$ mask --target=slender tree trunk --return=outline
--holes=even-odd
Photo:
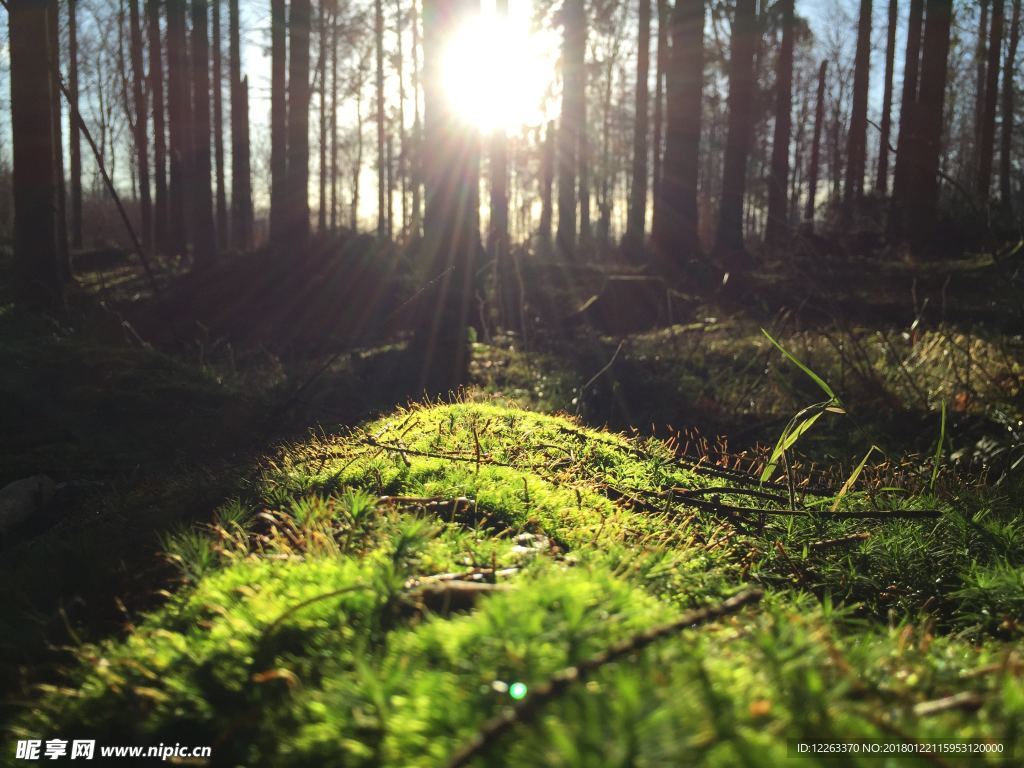
[[[847,145],[847,170],[844,189],[844,202],[848,206],[860,201],[863,196],[866,156],[867,107],[869,85],[872,15],[872,0],[861,0],[853,84],[851,117]]]
[[[168,114],[170,153],[169,246],[171,253],[185,256],[190,230],[186,206],[192,199],[192,176],[194,162],[193,137],[190,97],[188,56],[186,40],[186,0],[166,0],[167,24]]]
[[[363,113],[362,109],[364,80],[361,73],[356,93],[356,157],[352,174],[352,199],[350,217],[350,226],[353,232],[358,232],[358,215],[360,200],[360,183],[364,152],[363,127]]]
[[[412,82],[414,109],[414,120],[412,130],[411,172],[412,192],[412,210],[411,235],[414,240],[420,236],[421,229],[422,207],[421,193],[422,179],[421,159],[422,155],[422,130],[420,114],[420,61],[419,57],[420,45],[420,16],[417,5],[416,0],[413,0],[411,16],[412,32],[412,51],[413,65]]]
[[[53,34],[58,6],[56,0],[41,2],[11,2],[8,7],[11,104],[11,128],[13,148],[14,250],[15,268],[21,295],[31,302],[54,306],[62,305],[64,277],[59,240],[59,164],[57,158],[60,151],[54,126],[60,115],[55,114],[53,92],[55,84],[52,67],[59,55],[58,40]]]
[[[208,0],[191,0],[192,33],[191,38],[193,141],[194,150],[193,187],[191,191],[193,207],[193,246],[196,265],[200,267],[208,265],[216,254],[216,235],[214,221],[211,170],[210,61],[208,31]]]
[[[916,142],[916,124],[918,109],[918,81],[921,56],[922,26],[925,0],[911,0],[909,18],[901,101],[900,121],[888,229],[891,241],[902,238],[905,213],[910,192],[910,177]]]
[[[139,0],[129,0],[129,12],[133,97],[135,109],[135,137],[136,159],[139,181],[143,247],[148,252],[152,250],[153,240],[149,166],[148,161],[148,110],[144,87],[145,76],[144,69],[144,57],[139,6]]]
[[[338,82],[337,78],[338,46],[337,0],[330,0],[331,31],[330,50],[331,64],[330,137],[330,227],[332,231],[337,229],[338,223],[338,149],[337,145],[338,131],[337,117],[338,109]]]
[[[270,167],[271,179],[270,202],[270,239],[277,247],[287,243],[289,216],[288,183],[288,110],[286,84],[288,63],[286,9],[285,0],[271,0],[271,150]]]
[[[229,0],[229,70],[231,118],[231,159],[232,163],[231,222],[230,242],[233,248],[245,253],[253,247],[251,225],[252,213],[250,151],[248,139],[248,81],[241,78],[239,0]]]
[[[1008,223],[1013,221],[1014,213],[1012,195],[1012,167],[1011,160],[1015,107],[1014,83],[1016,67],[1016,57],[1020,39],[1021,13],[1021,0],[1013,0],[1011,23],[1004,72],[1002,100],[1002,121],[1000,143],[1000,199],[1004,217]]]
[[[976,192],[979,200],[983,206],[987,206],[991,188],[995,132],[995,122],[997,110],[1004,18],[1004,0],[993,0],[990,36],[988,46],[988,59],[986,69],[985,103],[981,131],[981,142],[979,150],[976,184]]]
[[[56,164],[57,168],[57,233],[58,263],[62,279],[67,283],[73,280],[68,242],[68,234],[64,160],[63,149],[62,104],[60,62],[61,44],[59,10],[59,3],[58,7],[48,11],[48,18],[52,43],[50,48],[48,69],[52,80],[51,91],[53,103],[53,120],[51,124],[54,144],[57,148]]]
[[[739,271],[747,266],[743,229],[743,211],[746,182],[747,162],[752,138],[754,85],[753,59],[757,41],[756,0],[737,0],[732,32],[728,103],[729,115],[718,226],[715,247],[718,257],[727,271]]]
[[[827,60],[822,60],[819,70],[818,77],[817,96],[810,163],[808,173],[808,193],[804,215],[805,226],[813,232],[813,228],[820,166],[820,155],[826,93]]]
[[[915,118],[916,150],[913,154],[910,184],[910,194],[907,208],[908,230],[911,242],[918,250],[929,241],[933,230],[938,197],[938,173],[940,160],[944,102],[946,87],[952,11],[952,0],[927,0],[927,11],[924,35],[918,113]]]
[[[538,232],[538,238],[542,248],[547,248],[551,244],[553,213],[552,190],[555,175],[556,135],[555,121],[548,121],[545,133],[542,152],[540,180],[541,211]]]
[[[788,216],[787,193],[789,177],[789,158],[792,127],[792,104],[794,0],[782,0],[782,37],[778,66],[776,111],[768,195],[768,205],[765,242],[770,246],[777,246],[785,240],[788,233]]]
[[[662,169],[664,121],[664,90],[669,51],[668,46],[668,33],[670,22],[671,9],[667,0],[657,0],[658,30],[657,36],[656,77],[653,117],[652,164],[652,219],[651,226],[652,236],[657,227],[657,221],[660,215],[659,204]]]
[[[890,0],[889,7],[886,58],[879,150],[875,187],[879,194],[884,196],[888,190],[889,163],[891,131],[891,119],[893,88],[893,79],[898,18],[898,0]]]
[[[394,213],[393,200],[394,184],[393,141],[393,137],[390,131],[386,132],[385,147],[385,172],[386,192],[385,196],[386,206],[386,230],[385,235],[388,240],[393,239],[394,229]]]
[[[288,243],[302,247],[308,239],[310,230],[309,183],[309,120],[310,86],[309,74],[311,18],[312,14],[310,0],[292,0],[289,19],[289,47],[287,153],[287,204],[289,213],[288,228]]]
[[[326,3],[321,0],[318,21],[319,43],[319,63],[318,67],[319,85],[318,93],[319,109],[319,122],[318,215],[317,224],[318,232],[322,233],[326,231],[327,225],[328,178],[327,161],[328,139],[327,80],[327,67],[329,55],[328,40],[328,12]]]
[[[980,0],[980,9],[977,40],[974,57],[976,75],[974,111],[974,142],[971,167],[972,171],[977,169],[980,148],[982,141],[982,128],[984,121],[987,53],[989,0]]]
[[[68,0],[68,20],[69,76],[68,87],[70,99],[69,118],[71,222],[71,241],[74,248],[83,248],[82,220],[81,151],[81,139],[80,132],[75,116],[79,110],[79,83],[77,29],[77,10],[78,0]]]
[[[168,196],[166,166],[166,135],[164,111],[163,59],[160,27],[159,0],[146,0],[145,10],[147,17],[147,31],[149,46],[149,91],[152,104],[153,128],[153,170],[155,193],[153,216],[154,248],[161,253],[166,253],[168,246]]]
[[[215,195],[215,222],[217,247],[219,251],[226,251],[230,245],[224,168],[223,121],[223,88],[221,18],[221,0],[212,0],[212,77],[214,154],[216,190]]]
[[[488,238],[488,249],[496,264],[497,292],[500,325],[506,329],[519,329],[521,325],[518,311],[519,305],[515,274],[511,260],[509,233],[508,162],[508,143],[504,127],[498,125],[493,131],[489,151],[490,211]],[[501,20],[508,17],[508,0],[496,0],[496,13]]]
[[[564,36],[563,40],[562,71],[563,88],[561,106],[561,117],[557,135],[558,145],[557,159],[558,171],[558,221],[556,238],[559,254],[565,257],[574,257],[576,250],[577,222],[576,215],[578,198],[576,187],[579,156],[579,138],[585,127],[578,122],[580,115],[579,102],[585,102],[583,74],[582,70],[585,50],[585,14],[583,0],[565,0],[563,11]]]
[[[404,21],[402,13],[402,0],[395,0],[396,28],[396,50],[395,67],[398,84],[398,102],[397,106],[398,136],[398,155],[397,168],[402,222],[401,231],[403,242],[407,238],[409,224],[407,185],[408,176],[407,159],[408,146],[405,125],[405,107],[406,93],[405,89],[403,43]]]
[[[437,292],[437,300],[429,303],[427,316],[421,321],[415,344],[420,364],[420,383],[425,389],[443,392],[454,390],[467,380],[469,359],[468,328],[473,283],[474,257],[479,245],[479,139],[471,128],[462,128],[451,113],[443,89],[442,65],[446,39],[464,15],[479,9],[478,0],[425,0],[424,25],[425,145],[431,150],[424,158],[426,205],[422,254],[430,283]]]
[[[648,119],[649,97],[648,87],[651,9],[649,0],[638,0],[638,29],[637,73],[632,173],[626,231],[623,244],[626,251],[636,256],[642,251],[646,221],[648,161],[648,139],[649,123]]]
[[[376,65],[375,91],[377,140],[377,174],[378,198],[377,237],[383,240],[387,235],[387,199],[388,195],[386,162],[385,88],[383,39],[384,27],[382,0],[374,0],[375,57]]]
[[[703,89],[705,0],[677,0],[670,23],[672,45],[666,65],[666,113],[665,150],[662,176],[655,205],[661,210],[652,233],[655,255],[661,270],[669,274],[677,274],[700,254],[697,194],[698,190],[701,128],[701,108]]]

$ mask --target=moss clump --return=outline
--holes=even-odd
[[[508,685],[523,682],[529,691],[559,671],[643,630],[673,620],[684,606],[713,602],[755,579],[770,587],[762,606],[659,643],[568,691],[478,760],[480,765],[774,765],[787,756],[787,740],[988,738],[1004,742],[1004,756],[1023,754],[1024,692],[1009,645],[976,624],[973,640],[937,629],[937,619],[912,606],[923,566],[911,557],[901,590],[895,554],[930,547],[950,552],[952,580],[940,589],[952,601],[966,589],[982,590],[994,611],[1015,611],[1020,590],[1006,576],[993,588],[954,551],[973,535],[951,509],[938,524],[839,522],[818,518],[769,520],[759,530],[656,495],[667,488],[709,488],[711,480],[673,462],[668,448],[582,428],[570,420],[484,404],[462,403],[402,410],[348,435],[288,446],[265,467],[255,508],[228,504],[206,531],[184,533],[167,544],[182,569],[182,586],[124,638],[82,648],[64,687],[48,691],[18,729],[25,734],[85,735],[102,742],[211,744],[216,765],[439,765],[511,701]],[[804,546],[815,537],[842,535],[871,524],[873,537],[833,553]],[[850,575],[892,580],[904,601],[888,604],[859,599],[870,590]],[[441,589],[455,581],[494,585],[469,601]],[[929,705],[958,692],[977,712]],[[1008,553],[994,545],[982,568],[994,569]]]

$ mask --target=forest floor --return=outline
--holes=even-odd
[[[573,313],[607,280],[603,269],[524,265],[524,282],[547,288],[530,296],[528,336],[484,332],[474,346],[471,388],[455,403],[423,404],[410,387],[400,318],[406,297],[398,256],[344,258],[328,247],[285,291],[273,264],[229,263],[199,288],[168,279],[163,299],[147,296],[132,267],[117,262],[88,270],[66,318],[40,318],[0,295],[1,414],[0,484],[42,473],[59,482],[56,499],[30,520],[0,534],[0,580],[17,586],[2,597],[4,721],[20,735],[95,738],[102,743],[211,743],[217,765],[439,765],[458,753],[482,765],[777,764],[797,740],[886,739],[917,747],[934,740],[986,739],[1004,746],[991,764],[1024,760],[1024,518],[1024,346],[1019,304],[1019,255],[973,257],[921,267],[892,258],[798,261],[754,275],[746,301],[678,294],[672,325],[620,332]],[[813,418],[778,462],[770,458],[784,430]],[[949,753],[922,758],[941,765],[962,764],[966,755]]]

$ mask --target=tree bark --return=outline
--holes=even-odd
[[[789,176],[789,158],[792,127],[792,105],[794,0],[782,0],[782,38],[779,56],[777,80],[777,100],[768,195],[768,206],[765,241],[768,246],[777,246],[785,240],[789,230],[787,196]]]
[[[11,2],[8,7],[11,102],[11,126],[13,149],[14,252],[15,269],[21,295],[30,302],[58,307],[62,304],[64,279],[59,241],[59,214],[58,187],[61,183],[57,158],[60,151],[54,126],[60,117],[54,113],[54,79],[52,66],[59,54],[58,41],[53,33],[58,6],[56,0]]]
[[[148,114],[147,102],[143,86],[145,78],[141,22],[139,8],[139,0],[129,0],[129,12],[133,97],[135,109],[135,121],[134,132],[140,195],[141,220],[142,224],[142,243],[147,252],[151,251],[153,243],[150,180],[148,158]]]
[[[285,0],[271,0],[271,148],[270,169],[271,177],[269,230],[271,242],[279,247],[286,243],[289,217],[288,182],[288,112],[286,84],[288,59],[287,52],[287,29]]]
[[[911,0],[909,17],[901,101],[900,121],[888,226],[888,232],[890,240],[897,240],[903,237],[903,226],[908,197],[910,193],[910,176],[916,144],[916,122],[918,110],[918,81],[921,59],[922,27],[925,0]]]
[[[479,139],[473,128],[462,126],[452,113],[443,90],[443,58],[447,37],[465,15],[478,10],[478,0],[425,0],[423,19],[425,133],[424,178],[426,198],[422,259],[427,268],[428,283],[436,292],[436,299],[427,303],[414,344],[418,360],[421,386],[429,391],[450,392],[461,386],[467,379],[469,360],[468,330],[475,256],[479,246]]]
[[[489,154],[490,212],[488,235],[488,249],[496,264],[497,296],[500,323],[503,328],[518,330],[521,326],[518,310],[519,305],[515,274],[511,260],[509,233],[508,162],[508,141],[503,126],[496,126],[491,137]],[[508,0],[496,0],[496,13],[500,20],[508,19]]]
[[[560,120],[557,139],[558,143],[557,159],[558,171],[558,219],[556,239],[559,255],[570,258],[575,257],[577,240],[577,175],[579,160],[580,136],[585,127],[582,123],[580,105],[585,104],[583,64],[585,49],[585,13],[583,0],[566,0],[562,10],[563,20],[562,78],[563,84]]]
[[[188,54],[186,40],[186,0],[166,0],[167,29],[168,111],[168,123],[170,142],[169,248],[172,254],[185,255],[190,231],[186,203],[192,199],[192,186],[191,178],[194,163],[193,136],[188,69]]]
[[[421,196],[422,178],[421,160],[422,154],[422,130],[420,110],[420,14],[418,13],[416,0],[413,0],[411,16],[412,32],[412,53],[413,65],[412,82],[414,109],[414,118],[412,130],[411,169],[412,199],[411,228],[411,237],[415,240],[420,236],[422,216],[422,200]]]
[[[987,50],[987,44],[989,28],[988,22],[989,0],[980,0],[980,9],[977,41],[974,55],[975,71],[974,132],[974,142],[971,166],[972,170],[977,168],[979,149],[981,145],[982,127],[984,120],[986,76]]]
[[[338,132],[337,116],[338,110],[338,81],[337,77],[338,47],[337,1],[330,0],[331,29],[330,40],[331,73],[330,126],[330,230],[336,230],[338,223],[338,160],[337,144]]]
[[[697,204],[701,126],[701,107],[703,88],[705,0],[677,0],[670,22],[671,46],[666,65],[666,114],[665,147],[661,182],[657,192],[656,207],[660,209],[652,234],[655,257],[660,270],[668,274],[679,274],[700,252]]]
[[[657,35],[656,80],[653,116],[652,163],[652,217],[651,226],[652,236],[658,225],[660,188],[662,177],[663,142],[664,130],[664,87],[669,53],[668,46],[668,34],[670,22],[671,10],[667,0],[657,0],[658,31]]]
[[[556,131],[555,121],[548,121],[546,128],[542,151],[540,181],[541,211],[538,232],[538,238],[542,248],[547,248],[551,244],[553,215],[552,189],[554,184]]]
[[[287,132],[287,209],[289,213],[287,236],[289,246],[302,247],[308,239],[310,231],[309,182],[309,120],[310,86],[309,74],[311,18],[312,14],[310,0],[292,0],[289,19],[288,125]]]
[[[890,149],[892,100],[893,92],[893,79],[898,18],[898,0],[890,0],[889,5],[888,25],[882,113],[881,118],[878,162],[876,176],[875,188],[879,194],[884,195],[888,192],[889,161]]]
[[[195,263],[200,268],[208,266],[216,254],[216,233],[214,223],[211,168],[210,64],[208,30],[208,0],[192,0],[192,97],[194,164],[194,183],[191,193],[193,205],[193,246]]]
[[[321,0],[318,21],[319,45],[318,57],[319,61],[318,71],[319,83],[318,95],[319,107],[319,122],[318,213],[317,224],[318,232],[322,233],[326,231],[327,225],[328,178],[327,161],[328,139],[327,80],[327,67],[329,55],[328,40],[328,12],[327,3]]]
[[[743,217],[747,164],[753,129],[753,108],[754,84],[753,59],[757,41],[756,0],[737,0],[732,32],[729,80],[728,108],[729,113],[719,217],[715,248],[716,254],[728,272],[740,271],[749,265],[744,246]]]
[[[70,182],[71,210],[71,242],[73,247],[79,248],[83,247],[81,165],[81,135],[75,116],[79,110],[79,77],[77,31],[77,10],[78,0],[68,0],[69,79],[68,86],[70,99],[69,118]]]
[[[385,85],[383,40],[384,26],[382,0],[374,0],[375,59],[376,63],[375,93],[377,140],[377,188],[378,196],[377,237],[382,240],[387,236],[387,199],[388,194],[387,179],[385,136],[386,132],[385,119]]]
[[[855,61],[851,117],[847,143],[847,169],[844,188],[844,202],[847,207],[860,201],[863,196],[866,155],[867,108],[869,84],[872,16],[872,0],[861,0]]]
[[[827,60],[822,60],[819,70],[818,76],[817,97],[810,163],[808,173],[808,194],[804,214],[804,222],[807,229],[813,231],[815,209],[820,168],[820,159],[821,141],[824,119],[825,97],[827,70]]]
[[[979,149],[976,183],[976,193],[982,206],[987,206],[991,188],[998,93],[1004,19],[1004,0],[993,0],[990,37],[988,43],[988,59],[986,67],[986,77],[985,100],[981,130],[981,143]]]
[[[1014,77],[1016,69],[1016,58],[1020,37],[1021,13],[1021,0],[1013,0],[1011,23],[1009,34],[1008,48],[1005,62],[1002,99],[1002,120],[1000,144],[1000,198],[1004,217],[1007,223],[1013,222],[1014,212],[1012,194],[1012,169],[1011,160],[1015,107]]]
[[[649,95],[648,88],[651,10],[650,0],[638,0],[638,28],[637,81],[635,99],[635,117],[634,128],[632,174],[626,232],[623,245],[627,253],[638,255],[642,253],[646,221],[647,198],[649,110]]]
[[[215,222],[217,247],[219,251],[226,251],[230,246],[224,166],[223,125],[223,88],[221,26],[221,0],[212,0],[212,73],[214,158],[216,190],[215,195]]]
[[[155,196],[153,210],[153,239],[156,252],[165,253],[168,248],[168,207],[166,130],[165,119],[163,61],[160,25],[159,0],[146,0],[147,30],[149,46],[149,90],[152,103],[153,127],[153,170]]]
[[[230,242],[234,249],[245,252],[253,247],[251,226],[252,214],[250,153],[248,138],[247,80],[243,81],[241,76],[239,0],[229,0],[229,68],[231,119],[231,159],[232,163],[231,224]]]
[[[907,208],[907,230],[911,244],[919,251],[928,242],[932,235],[938,198],[938,175],[941,147],[944,102],[946,87],[952,11],[952,0],[927,0],[927,12],[923,43],[918,114],[915,118],[915,144],[917,148],[912,157],[910,192]]]

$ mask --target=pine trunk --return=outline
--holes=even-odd
[[[384,26],[382,0],[374,0],[375,57],[376,65],[375,93],[377,140],[377,186],[378,196],[377,237],[382,240],[387,237],[387,219],[388,195],[387,174],[385,108],[385,88],[383,38]]]
[[[823,128],[826,90],[827,60],[822,60],[818,75],[817,96],[810,162],[808,172],[808,194],[804,214],[804,220],[806,228],[813,232],[814,219],[820,168],[821,141]]]
[[[287,149],[287,182],[286,186],[288,218],[287,229],[287,241],[290,247],[302,247],[308,239],[310,231],[309,184],[309,144],[310,66],[310,41],[312,10],[310,0],[292,0],[289,19],[289,46]]]
[[[230,246],[225,182],[223,132],[223,92],[221,18],[220,14],[221,0],[212,0],[212,72],[214,157],[216,190],[215,195],[215,221],[217,249],[224,252]]]
[[[988,58],[986,68],[985,100],[982,121],[976,181],[976,193],[982,206],[987,206],[991,188],[995,134],[995,124],[998,102],[998,92],[1004,18],[1004,0],[994,0],[992,8],[991,31],[988,43]]]
[[[1013,0],[1013,8],[1004,73],[1002,100],[1002,120],[1000,144],[1000,199],[1004,217],[1007,223],[1012,222],[1014,215],[1012,195],[1012,166],[1011,159],[1015,108],[1014,75],[1016,71],[1016,57],[1020,39],[1021,11],[1021,0]]]
[[[186,255],[189,231],[186,204],[191,198],[191,179],[193,159],[193,137],[188,70],[188,54],[186,40],[186,0],[166,0],[167,28],[168,114],[170,169],[170,178],[168,246],[171,253],[177,255]]]
[[[131,51],[133,98],[135,109],[135,120],[134,133],[136,153],[136,160],[139,182],[142,229],[142,243],[145,250],[150,252],[153,244],[152,227],[152,216],[148,154],[148,107],[143,85],[145,80],[143,43],[139,7],[139,0],[129,0],[130,45]]]
[[[891,130],[891,119],[893,88],[893,79],[898,18],[898,0],[890,0],[889,8],[885,71],[884,78],[883,101],[880,129],[880,137],[878,161],[875,187],[878,193],[884,196],[888,190],[889,163]]]
[[[627,252],[638,254],[642,251],[646,221],[648,161],[649,101],[648,85],[651,11],[650,0],[638,0],[638,23],[637,82],[636,87],[632,174],[626,232],[623,244]]]
[[[277,246],[285,245],[288,237],[289,202],[288,197],[288,148],[287,69],[288,63],[286,9],[285,0],[271,0],[271,146],[270,169],[271,179],[270,202],[270,240]]]
[[[757,40],[756,0],[737,0],[732,32],[729,77],[728,107],[729,113],[719,216],[715,248],[718,257],[728,272],[738,271],[748,266],[744,245],[743,216],[747,168],[753,129],[754,70],[753,61]]]
[[[245,252],[252,248],[251,214],[251,182],[250,151],[248,139],[247,81],[241,80],[239,0],[229,0],[229,78],[231,136],[232,185],[231,200],[231,225],[230,242],[234,249]]]
[[[155,194],[153,212],[154,247],[157,252],[166,253],[168,248],[168,203],[165,112],[164,95],[164,76],[159,9],[160,5],[159,0],[146,0],[147,30],[149,46],[149,89],[152,105],[153,127],[153,170]]]
[[[200,267],[208,265],[216,255],[216,236],[213,210],[211,154],[210,71],[208,28],[208,0],[192,0],[192,98],[194,161],[194,184],[191,191],[193,206],[193,244],[195,264]]]
[[[768,205],[765,242],[770,246],[777,246],[785,240],[789,230],[787,195],[789,176],[789,159],[792,122],[792,105],[794,0],[782,0],[782,38],[779,56],[777,80],[777,99],[770,175],[768,193]]]
[[[918,111],[918,81],[921,59],[922,27],[925,0],[911,0],[908,27],[898,140],[888,227],[890,240],[899,240],[903,235],[904,218],[910,191],[910,177],[916,145],[916,123]]]
[[[83,247],[82,196],[81,133],[75,116],[79,110],[79,78],[77,32],[77,10],[78,0],[68,0],[68,31],[69,65],[68,88],[70,99],[69,114],[70,185],[71,207],[71,243],[74,248]]]
[[[563,36],[562,73],[563,83],[560,120],[557,137],[558,195],[558,219],[556,239],[559,255],[571,258],[576,254],[577,227],[577,178],[580,138],[585,126],[579,122],[581,113],[579,103],[585,103],[584,93],[583,64],[585,50],[585,13],[583,0],[566,0],[563,10]]]
[[[660,188],[662,177],[663,141],[664,131],[664,103],[665,97],[664,88],[669,51],[668,46],[668,35],[671,11],[668,0],[657,0],[658,30],[657,41],[658,47],[656,57],[656,79],[653,115],[652,160],[652,219],[651,226],[652,236],[658,225]]]
[[[848,206],[859,202],[863,196],[866,156],[867,109],[869,84],[872,16],[872,0],[861,0],[855,61],[851,116],[847,144],[847,165],[844,190],[844,202]]]

